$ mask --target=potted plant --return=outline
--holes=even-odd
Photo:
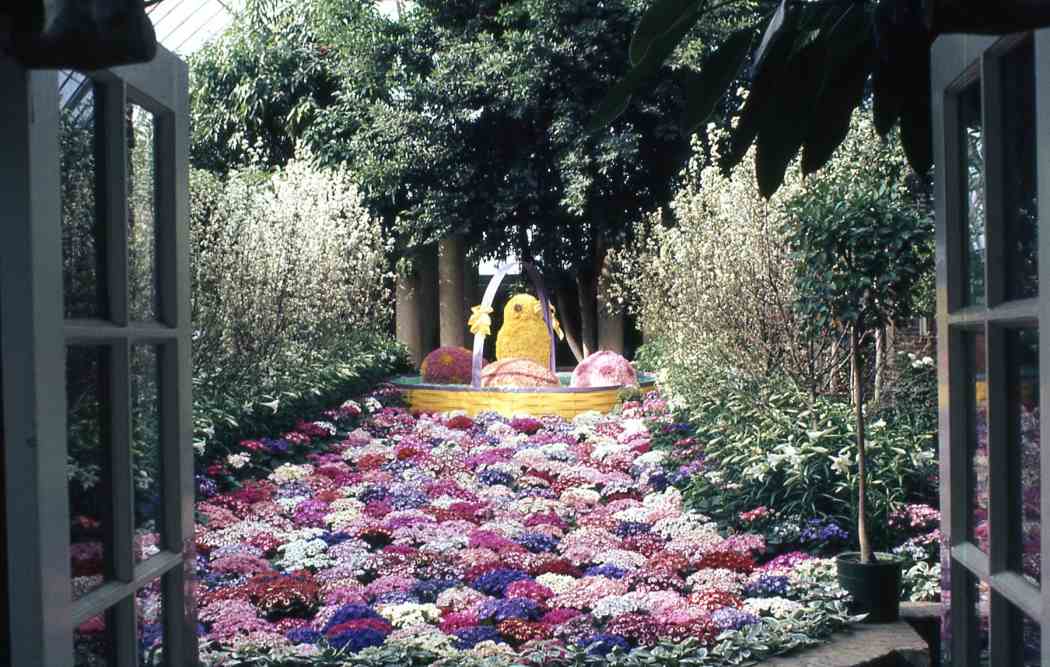
[[[928,216],[918,211],[899,182],[891,177],[863,179],[863,173],[846,178],[821,178],[788,205],[788,237],[795,266],[796,305],[815,331],[848,333],[855,423],[858,552],[843,553],[836,557],[840,583],[853,597],[853,612],[867,614],[869,622],[889,622],[898,619],[902,560],[890,554],[874,553],[869,537],[866,498],[868,483],[866,464],[864,366],[862,342],[865,335],[912,315],[920,282],[933,268],[932,223]]]

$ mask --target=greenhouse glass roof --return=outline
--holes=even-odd
[[[243,6],[244,0],[163,0],[146,8],[146,12],[154,25],[158,40],[161,45],[184,58],[197,50],[228,27],[236,14]],[[76,122],[90,120],[93,109],[93,99],[88,93],[87,79],[77,71],[63,70],[59,75],[59,92],[64,108],[71,111]]]

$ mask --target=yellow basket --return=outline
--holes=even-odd
[[[492,411],[507,416],[524,413],[536,416],[555,415],[568,419],[587,411],[609,412],[616,405],[621,387],[578,388],[574,387],[546,388],[476,388],[465,385],[441,385],[420,383],[416,377],[395,379],[393,384],[402,390],[410,407],[421,412],[439,412],[464,411],[471,417],[483,412]],[[640,378],[640,386],[643,392],[653,389],[655,385],[653,378]]]
[[[489,410],[507,416],[522,413],[538,416],[555,415],[570,419],[581,413],[589,411],[609,412],[616,405],[621,386],[587,388],[568,386],[569,374],[558,374],[563,386],[534,388],[510,387],[482,387],[480,382],[484,341],[489,332],[489,316],[499,286],[506,274],[519,264],[515,260],[501,265],[490,281],[483,296],[481,305],[474,308],[477,322],[472,318],[469,324],[474,334],[470,385],[452,385],[424,384],[419,376],[396,378],[393,384],[402,390],[410,407],[415,410],[426,412],[465,411],[470,417]],[[521,262],[520,267],[531,279],[536,290],[549,339],[549,370],[555,373],[556,343],[553,316],[540,273],[531,262]],[[656,386],[652,377],[639,377],[640,385],[644,392]]]

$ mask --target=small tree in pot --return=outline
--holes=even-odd
[[[795,265],[796,307],[817,334],[836,330],[849,335],[857,454],[857,531],[860,553],[842,554],[838,563],[840,582],[853,595],[856,612],[868,612],[870,621],[889,621],[897,619],[900,579],[900,561],[888,555],[874,554],[867,529],[866,502],[867,491],[864,398],[864,358],[861,347],[865,334],[912,315],[919,282],[933,267],[932,222],[909,198],[905,189],[891,180],[858,178],[848,179],[820,179],[788,205],[788,240]]]

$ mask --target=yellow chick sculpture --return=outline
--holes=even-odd
[[[496,343],[496,360],[517,358],[530,359],[547,369],[550,358],[550,340],[538,299],[528,294],[519,294],[512,297],[505,305],[502,325],[498,333]]]

